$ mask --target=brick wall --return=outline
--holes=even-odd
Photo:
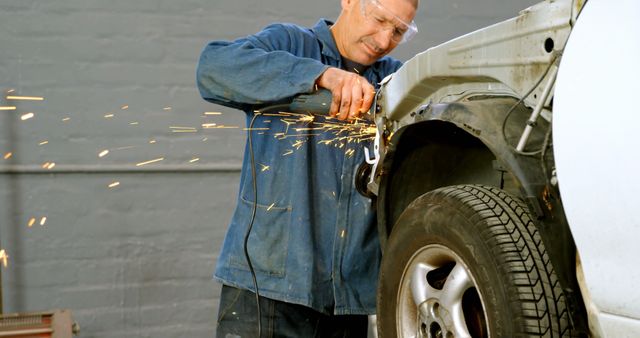
[[[181,0],[142,0],[132,1],[64,0],[60,1],[0,0],[0,106],[15,105],[16,111],[0,111],[0,247],[9,253],[8,267],[1,268],[4,312],[22,312],[61,308],[70,308],[81,327],[81,337],[212,337],[220,286],[210,280],[227,222],[234,207],[244,135],[240,129],[214,130],[199,127],[205,122],[239,126],[243,123],[243,114],[201,101],[194,86],[195,67],[200,50],[211,39],[230,39],[255,32],[272,21],[287,21],[312,26],[319,17],[336,18],[340,1],[247,0],[225,1]],[[437,43],[509,17],[535,1],[474,0],[448,1],[423,0],[417,20],[420,32],[416,40],[393,54],[403,60]],[[4,94],[13,89],[12,95],[42,96],[44,101],[7,101]],[[137,163],[160,158],[164,160],[141,167]],[[190,132],[176,132],[170,127],[191,127]],[[220,116],[203,116],[204,111],[223,112]],[[33,112],[35,117],[22,121],[21,114]],[[46,163],[56,163],[50,170],[41,168]],[[103,150],[110,150],[106,156],[98,157]]]

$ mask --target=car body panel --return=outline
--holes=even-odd
[[[590,295],[592,311],[598,314],[603,332],[610,337],[636,337],[640,335],[640,266],[638,262],[640,247],[637,242],[640,235],[640,141],[638,135],[640,112],[630,99],[640,92],[640,3],[635,0],[590,0],[580,15],[563,55],[556,85],[553,129],[556,161],[560,191],[568,220],[579,252],[586,286]]]

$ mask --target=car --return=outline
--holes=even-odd
[[[377,324],[380,337],[640,337],[640,289],[634,285],[640,278],[638,268],[640,224],[640,184],[636,176],[640,171],[638,130],[640,115],[632,99],[640,90],[640,38],[640,4],[633,0],[548,0],[523,10],[514,18],[468,34],[425,51],[410,59],[395,73],[383,81],[375,102],[376,141],[367,158],[370,167],[361,174],[360,192],[377,197],[378,225],[383,253],[379,280]]]

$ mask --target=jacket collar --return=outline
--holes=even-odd
[[[342,57],[339,52],[332,34],[329,28],[334,23],[326,19],[320,19],[316,25],[312,29],[323,46],[322,50],[322,54],[340,61]]]

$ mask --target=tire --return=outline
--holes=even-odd
[[[536,227],[530,217],[524,204],[497,188],[473,185],[462,185],[443,188],[425,194],[413,201],[401,215],[394,227],[383,256],[378,289],[378,333],[380,338],[397,337],[572,337],[565,298]]]

